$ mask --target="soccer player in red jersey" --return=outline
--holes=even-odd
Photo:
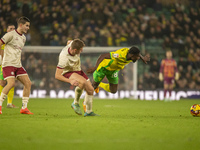
[[[20,108],[18,107],[13,104],[12,103],[14,95],[14,86],[9,92],[7,96],[7,108]],[[2,58],[0,54],[0,96],[3,89],[6,84],[6,80],[4,80],[3,75],[2,68],[1,63],[2,65]],[[7,27],[7,32],[9,32],[15,30],[15,26],[13,24],[9,24]],[[5,45],[4,43],[1,47],[1,50],[4,50]]]
[[[3,76],[7,83],[5,87],[3,89],[0,96],[0,114],[2,114],[2,104],[11,88],[14,87],[15,83],[15,79],[17,79],[24,85],[22,101],[22,107],[20,111],[21,114],[34,114],[28,110],[27,105],[29,98],[31,87],[31,82],[28,75],[26,71],[22,66],[21,61],[21,55],[23,48],[25,44],[26,38],[24,34],[26,34],[29,29],[30,25],[30,20],[26,17],[20,17],[17,22],[18,26],[16,30],[11,31],[7,33],[1,38],[0,43],[0,48],[2,44],[6,44],[5,45],[4,51],[1,51],[1,56],[3,57],[2,66],[3,72]]]
[[[59,56],[59,59],[55,75],[55,78],[61,81],[69,83],[74,86],[76,86],[75,91],[75,98],[71,105],[71,106],[78,115],[82,115],[81,108],[80,110],[79,100],[81,95],[84,89],[86,92],[84,102],[84,116],[99,116],[92,111],[93,95],[94,89],[89,79],[86,74],[82,71],[81,67],[80,54],[83,50],[83,48],[85,45],[83,41],[78,39],[73,39],[75,40],[68,41],[67,44],[62,50]]]
[[[163,59],[161,63],[159,76],[159,80],[162,81],[164,80],[164,100],[166,101],[170,101],[171,93],[172,89],[173,91],[174,85],[174,80],[178,80],[179,79],[179,75],[177,67],[177,64],[175,60],[173,59],[172,58],[172,51],[167,51],[166,54],[166,59]],[[167,93],[168,91],[169,93],[169,98],[166,97]]]

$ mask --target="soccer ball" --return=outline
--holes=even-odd
[[[196,116],[200,117],[200,105],[198,104],[194,104],[192,107],[191,105],[190,112],[192,115],[192,116]]]

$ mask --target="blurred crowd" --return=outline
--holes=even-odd
[[[58,0],[31,0],[33,1],[25,0],[3,0],[0,5],[0,36],[2,37],[6,31],[6,25],[9,23],[16,23],[16,19],[22,15],[27,16],[31,21],[31,29],[27,37],[27,45],[56,46],[65,46],[68,39],[80,38],[85,42],[87,46],[117,46],[146,45],[145,53],[150,53],[152,60],[148,66],[141,68],[143,70],[138,79],[139,79],[138,89],[155,89],[162,88],[162,84],[158,80],[158,75],[161,58],[163,58],[166,50],[172,50],[174,57],[177,61],[178,65],[178,69],[181,75],[180,80],[176,82],[176,87],[179,89],[200,89],[200,17],[200,2],[195,0],[182,0],[172,1],[166,5],[163,0],[100,0],[102,1],[94,0],[70,0],[66,1]],[[41,63],[40,68],[36,67],[32,77],[35,81],[38,76],[42,74],[45,69],[43,68],[49,68],[48,63],[43,62],[43,59],[39,58],[35,58],[37,63]],[[31,62],[27,61],[35,55],[29,55],[26,59],[25,67],[30,68]],[[125,81],[124,76],[121,76],[121,81]],[[150,50],[159,46],[159,48],[153,51]],[[52,83],[48,80],[54,80],[49,77],[47,82]],[[125,71],[120,74],[126,74],[126,68]],[[37,64],[32,62],[32,66]]]

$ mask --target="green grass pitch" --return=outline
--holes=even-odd
[[[3,104],[3,113],[0,117],[0,150],[7,150],[59,150],[63,149],[70,150],[161,150],[189,150],[199,146],[200,140],[199,128],[200,126],[200,117],[193,117],[190,113],[190,106],[196,103],[199,104],[200,100],[183,100],[170,102],[158,101],[146,101],[125,99],[121,100],[106,100],[94,99],[93,106],[94,112],[100,115],[99,117],[88,117],[78,116],[71,107],[72,99],[35,99],[31,98],[29,102],[28,107],[35,115],[24,115],[20,114],[20,108],[16,109],[12,109],[6,108],[6,100]],[[15,98],[13,102],[16,106],[21,106],[21,99]]]

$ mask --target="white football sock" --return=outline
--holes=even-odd
[[[86,92],[85,96],[85,100],[84,101],[86,105],[86,111],[87,113],[91,113],[92,111],[93,95],[88,95]]]
[[[7,96],[7,95],[2,92],[0,98],[0,106],[2,106],[3,102]]]
[[[27,108],[27,104],[29,100],[29,97],[22,97],[22,109],[23,109]]]
[[[75,89],[75,93],[74,104],[79,104],[79,100],[81,95],[83,92],[84,91],[77,86]]]

